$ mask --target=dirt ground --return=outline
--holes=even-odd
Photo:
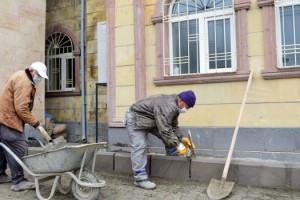
[[[151,180],[157,184],[157,189],[151,191],[147,190],[141,189],[133,185],[132,177],[128,175],[115,174],[102,172],[96,174],[102,179],[106,181],[107,185],[101,189],[99,200],[153,200],[208,200],[206,192],[209,183],[199,183],[201,182],[187,180],[183,181],[151,177]],[[236,185],[233,190],[233,193],[226,199],[235,200],[300,200],[300,192],[296,191],[290,191],[270,189],[242,186]],[[0,200],[14,200],[18,199],[27,200],[33,200],[38,199],[34,190],[19,192],[13,192],[10,190],[11,184],[0,184]],[[41,183],[41,192],[44,197],[48,197],[52,186],[52,181]],[[75,199],[71,190],[71,192],[66,195],[56,192],[52,200],[71,200]],[[68,178],[63,178],[63,184],[68,186]],[[27,177],[32,181],[34,180],[30,177]]]

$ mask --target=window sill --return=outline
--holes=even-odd
[[[262,73],[263,78],[268,80],[275,79],[293,78],[299,78],[300,76],[300,70],[299,68],[295,69],[278,69],[278,68],[274,70],[263,70]]]
[[[62,97],[75,96],[79,96],[81,95],[81,91],[70,91],[68,92],[47,92],[45,96],[46,97]]]
[[[154,80],[154,84],[158,86],[165,85],[175,85],[190,84],[201,83],[199,84],[211,83],[228,82],[243,81],[247,81],[250,73],[248,72],[244,73],[246,72],[240,73],[233,72],[231,73],[223,73],[196,75],[187,75],[177,76],[159,77],[155,77]]]

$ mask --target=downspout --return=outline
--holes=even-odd
[[[87,142],[86,125],[86,112],[85,93],[85,0],[81,0],[81,92],[82,110],[82,124],[81,122],[82,128],[82,142],[85,143]]]

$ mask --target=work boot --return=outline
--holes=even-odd
[[[0,176],[0,184],[7,183],[9,183],[13,180],[5,174],[5,175]]]
[[[26,180],[23,180],[18,183],[11,186],[11,190],[15,192],[26,190],[35,189],[35,184],[32,182],[30,182]]]
[[[156,188],[156,184],[152,182],[147,179],[143,180],[137,181],[135,179],[134,183],[135,185],[144,189],[146,189],[151,190]]]

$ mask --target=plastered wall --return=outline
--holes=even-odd
[[[248,60],[250,70],[254,70],[254,74],[242,120],[240,125],[246,127],[299,127],[300,115],[300,89],[298,86],[300,82],[299,78],[292,78],[268,80],[263,79],[261,73],[264,68],[264,43],[263,26],[262,9],[258,7],[256,0],[251,0],[251,5],[249,10],[247,10],[247,19],[248,21],[247,30],[248,52]],[[155,13],[156,0],[145,0],[145,21],[146,87],[146,92],[147,96],[161,93],[167,94],[176,93],[190,89],[195,91],[197,96],[197,102],[195,107],[189,110],[188,114],[180,115],[179,121],[181,126],[218,127],[231,127],[235,126],[241,104],[244,94],[247,82],[245,81],[235,82],[213,83],[167,86],[157,86],[153,83],[153,79],[156,75],[156,40],[155,27],[151,21],[151,16]],[[134,57],[135,53],[134,26],[135,22],[134,13],[134,0],[115,0],[115,33],[116,88],[116,118],[123,118],[126,110],[136,100],[135,87],[135,61]]]
[[[1,75],[0,80],[0,90],[2,90],[7,79],[17,70],[24,70],[29,67],[32,62],[39,61],[44,62],[45,34],[46,1],[35,1],[31,0],[27,1],[11,0],[0,0],[0,53],[0,71]],[[40,121],[44,121],[44,109],[45,105],[44,96],[45,96],[44,83],[38,84],[33,113]]]

